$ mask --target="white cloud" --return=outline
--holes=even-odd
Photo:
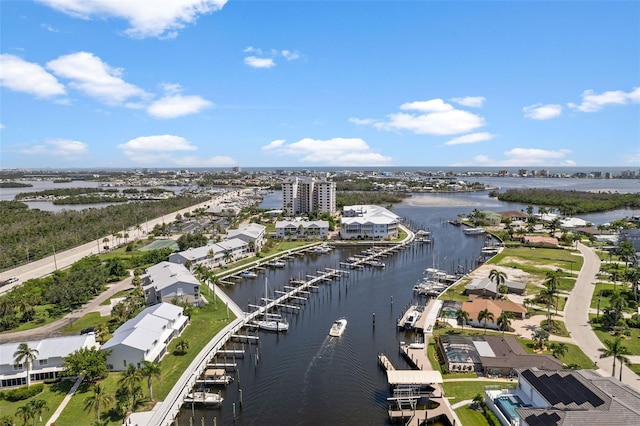
[[[233,158],[225,156],[214,156],[206,158],[201,156],[178,156],[175,152],[182,151],[196,151],[198,148],[185,138],[179,136],[166,134],[162,135],[143,136],[133,139],[123,144],[117,145],[129,160],[138,164],[170,165],[182,167],[218,167],[235,165],[236,161]]]
[[[89,19],[96,18],[101,19],[114,17],[126,20],[131,27],[124,31],[129,36],[135,38],[155,37],[166,38],[176,37],[178,31],[195,22],[199,16],[211,13],[220,10],[226,4],[227,0],[162,0],[146,1],[136,0],[132,1],[120,0],[36,0],[45,5],[71,16],[83,19]]]
[[[472,144],[475,143],[490,140],[496,136],[487,132],[477,132],[479,133],[474,133],[461,136],[454,138],[445,143],[445,145]]]
[[[562,106],[558,104],[550,104],[544,105],[539,103],[529,106],[523,107],[523,111],[526,118],[537,120],[545,120],[557,117],[562,114]]]
[[[256,68],[270,68],[276,65],[272,58],[259,58],[254,56],[244,57],[244,63],[251,67]]]
[[[353,117],[352,117],[348,119],[348,121],[359,125],[370,125],[374,123],[376,121],[372,119],[361,119]]]
[[[190,151],[197,150],[197,147],[193,145],[185,138],[178,136],[165,134],[165,135],[142,136],[142,137],[135,138],[123,144],[116,145],[119,148],[128,151],[139,153],[159,151]]]
[[[45,23],[41,24],[41,28],[42,28],[50,32],[54,32],[55,33],[59,32],[59,30],[52,26],[48,24],[43,24]]]
[[[28,155],[39,155],[71,157],[79,157],[88,152],[88,147],[86,143],[68,139],[51,139],[44,142],[44,144],[35,145],[29,148],[22,149],[18,152]]]
[[[505,159],[494,159],[486,155],[481,155],[475,156],[470,162],[460,162],[451,165],[460,167],[467,166],[519,167],[530,167],[534,166],[549,167],[572,167],[576,166],[575,161],[565,158],[572,152],[566,149],[552,150],[547,150],[535,148],[515,148],[504,153]]]
[[[485,122],[483,117],[463,110],[458,109],[440,99],[432,99],[425,101],[418,101],[401,104],[400,109],[404,111],[418,111],[416,112],[401,112],[387,115],[387,120],[379,120],[367,118],[350,118],[349,121],[359,124],[369,124],[379,129],[386,130],[407,130],[417,134],[444,135],[452,135],[466,133],[484,126]]]
[[[25,61],[21,58],[10,54],[0,54],[0,85],[14,91],[29,93],[39,97],[50,97],[66,94],[65,86],[38,64]]]
[[[280,53],[286,60],[291,61],[299,58],[301,56],[296,52],[292,52],[288,50],[282,50]]]
[[[453,106],[444,102],[442,99],[433,99],[426,101],[418,101],[402,104],[399,109],[406,110],[415,110],[423,112],[443,112],[455,110]]]
[[[640,102],[640,87],[638,87],[629,92],[626,92],[618,90],[614,91],[607,91],[597,95],[593,90],[585,90],[582,95],[582,101],[580,104],[568,103],[568,106],[573,109],[583,112],[595,112],[600,110],[609,105],[624,105],[630,103],[636,103]]]
[[[387,165],[391,163],[391,158],[372,151],[368,145],[364,140],[357,138],[336,138],[325,140],[321,140],[305,138],[293,143],[287,144],[282,140],[273,141],[267,145],[263,146],[264,150],[272,151],[279,155],[299,157],[300,163],[305,163],[322,164],[343,166],[354,165]]]
[[[47,63],[47,67],[54,72],[57,76],[71,80],[70,86],[109,105],[120,105],[130,98],[135,97],[146,97],[147,95],[141,88],[126,82],[121,78],[123,71],[119,68],[113,68],[91,53],[85,52],[79,52],[62,56]]]
[[[485,99],[484,97],[463,97],[461,98],[452,98],[451,101],[463,106],[472,107],[482,107],[484,103]]]
[[[178,94],[165,96],[150,105],[147,110],[150,115],[156,118],[166,119],[175,118],[200,112],[203,109],[213,105],[211,102],[198,96],[185,96]]]
[[[0,123],[0,129],[4,129],[6,127],[4,125]]]

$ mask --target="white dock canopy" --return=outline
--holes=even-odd
[[[391,385],[426,385],[443,383],[443,379],[441,373],[438,371],[406,370],[392,370],[387,372],[388,383]]]

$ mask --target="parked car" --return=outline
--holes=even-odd
[[[95,327],[91,326],[92,327],[89,327],[82,329],[80,334],[83,335],[96,332],[95,331]]]

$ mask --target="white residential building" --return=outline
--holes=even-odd
[[[108,368],[112,371],[124,371],[128,365],[132,364],[139,368],[143,360],[154,362],[158,362],[166,352],[169,342],[175,337],[181,334],[184,329],[188,324],[188,317],[183,315],[183,308],[169,303],[161,303],[145,309],[134,318],[126,322],[116,329],[112,337],[100,349],[108,352],[107,359]]]
[[[99,347],[92,332],[88,334],[50,338],[37,341],[34,340],[16,343],[8,343],[0,345],[0,388],[16,387],[26,385],[27,371],[24,363],[16,364],[14,354],[21,343],[25,343],[32,349],[37,350],[38,354],[36,359],[32,363],[30,367],[31,382],[37,382],[57,378],[62,371],[64,358],[74,352],[83,348]]]
[[[175,263],[164,261],[148,268],[142,278],[143,282],[142,285],[146,302],[148,306],[164,302],[170,302],[175,298],[180,301],[184,301],[196,305],[201,304],[200,289],[200,283],[183,264]]]
[[[312,177],[302,178],[297,177],[282,183],[283,203],[283,209],[288,216],[292,217],[298,214],[308,213],[314,211],[321,213],[326,213],[335,214],[336,206],[336,183],[324,180],[318,180]]]
[[[191,261],[194,266],[200,263],[203,263],[210,267],[227,263],[227,256],[230,255],[229,261],[233,262],[241,258],[249,256],[253,253],[249,248],[248,242],[244,241],[239,238],[230,238],[217,243],[214,243],[199,247],[189,249],[176,253],[172,253],[169,257],[169,262],[185,265],[184,264],[187,260]]]
[[[399,216],[382,207],[374,205],[354,205],[343,207],[343,216],[341,220],[340,235],[341,239],[394,239],[398,237],[400,220]]]
[[[302,221],[299,220],[295,221],[276,221],[276,237],[284,239],[308,238],[327,239],[329,232],[329,222],[320,220],[312,221]]]
[[[236,238],[248,243],[253,242],[254,251],[259,253],[264,243],[266,232],[266,226],[256,223],[240,224],[237,230],[227,230],[227,238],[232,239]]]

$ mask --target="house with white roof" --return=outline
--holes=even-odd
[[[129,320],[116,329],[112,337],[100,349],[107,352],[107,364],[110,371],[124,371],[128,365],[132,364],[139,368],[143,360],[157,363],[165,354],[170,341],[181,333],[188,324],[188,317],[183,315],[183,308],[169,303],[162,303],[148,307],[134,318]]]
[[[256,223],[240,224],[238,229],[230,230],[227,231],[227,240],[235,239],[239,239],[247,243],[249,245],[252,241],[254,252],[259,252],[264,244],[266,232],[266,226]]]
[[[341,218],[340,235],[341,239],[394,239],[398,237],[400,220],[399,216],[382,207],[374,205],[354,205],[343,207],[343,217]]]
[[[142,286],[144,292],[146,303],[148,306],[163,302],[170,302],[175,299],[193,304],[198,306],[202,301],[200,295],[200,283],[183,264],[174,263],[165,261],[148,268],[142,278],[143,281]]]
[[[27,381],[27,369],[24,363],[16,363],[14,355],[21,343],[26,343],[29,348],[37,351],[37,358],[31,363],[29,372],[32,383],[51,379],[56,379],[63,370],[63,359],[74,352],[83,348],[98,348],[94,333],[81,335],[76,335],[4,344],[0,345],[0,388],[16,387],[26,385]]]
[[[285,220],[285,221],[276,221],[276,237],[281,239],[313,238],[324,239],[328,237],[329,231],[329,222],[322,220],[309,221],[307,220]]]
[[[190,248],[181,252],[173,253],[169,256],[169,262],[176,263],[184,265],[187,260],[191,261],[193,266],[202,263],[209,267],[225,264],[227,263],[227,252],[230,256],[230,263],[239,259],[251,255],[252,253],[247,242],[239,238],[230,238],[217,243],[208,244],[204,246],[194,248]]]

